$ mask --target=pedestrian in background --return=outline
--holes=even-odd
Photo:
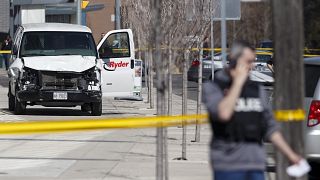
[[[104,38],[105,34],[106,33],[101,33],[100,41]]]
[[[261,86],[249,79],[249,72],[253,67],[256,58],[255,49],[245,42],[236,42],[231,50],[230,61],[230,66],[216,73],[214,82],[209,82],[204,85],[204,91],[203,100],[208,110],[213,133],[210,156],[214,175],[214,180],[264,180],[264,172],[266,164],[266,157],[263,144],[263,140],[267,140],[272,142],[293,164],[299,163],[302,158],[298,155],[288,146],[279,130],[279,127],[275,121],[265,93]]]
[[[207,36],[204,38],[203,49],[204,49],[203,52],[203,56],[204,58],[209,57],[211,51],[207,49],[209,49],[210,48],[209,43],[209,38]]]
[[[273,58],[271,58],[271,59],[267,61],[267,66],[274,75],[274,67]]]
[[[10,51],[12,47],[12,41],[10,35],[8,35],[2,44],[1,50]],[[10,54],[5,54],[7,53],[3,54],[3,57],[5,62],[5,66],[6,70],[8,70],[10,63]]]

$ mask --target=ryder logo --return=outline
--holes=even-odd
[[[104,65],[104,69],[106,70],[110,70],[110,68],[114,69],[115,70],[117,68],[124,67],[128,67],[129,63],[130,62],[126,62],[120,61],[121,62],[116,62],[110,61],[112,62],[106,63]]]

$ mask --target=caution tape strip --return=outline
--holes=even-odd
[[[276,110],[274,113],[274,115],[277,121],[282,122],[299,121],[303,121],[305,118],[305,111],[302,109],[298,109],[296,110]]]
[[[9,50],[0,50],[0,54],[11,54],[11,51]]]
[[[309,54],[305,54],[304,57],[319,57],[320,55],[315,55]]]
[[[200,124],[207,123],[208,116],[205,113],[200,115],[189,115],[181,116],[183,115],[171,116],[140,117],[121,118],[105,119],[91,119],[77,120],[55,121],[40,121],[24,122],[20,122],[0,123],[0,134],[23,134],[46,133],[58,132],[77,131],[95,130],[102,129],[115,129],[140,128],[163,127],[178,126],[183,124],[188,125],[198,123]]]
[[[143,117],[114,118],[110,119],[111,118],[72,120],[45,121],[15,122],[6,123],[4,122],[0,123],[0,134],[26,134],[45,133],[64,132],[79,131],[83,131],[105,129],[122,129],[143,128],[166,127],[175,126],[197,124],[195,123],[203,124],[208,122],[208,114],[202,114],[198,115],[196,114],[194,115],[187,115],[165,116]],[[305,111],[301,109],[295,110],[277,110],[274,114],[276,119],[280,122],[284,122],[303,121],[305,118]]]

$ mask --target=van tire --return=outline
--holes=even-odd
[[[17,96],[15,96],[15,103],[14,114],[18,115],[22,115],[25,114],[26,108],[26,104],[24,102],[20,102],[17,98]]]
[[[102,101],[98,102],[91,103],[91,115],[94,116],[101,116],[102,114]]]
[[[11,87],[9,84],[8,99],[8,107],[9,111],[14,111],[15,107],[15,98],[12,94],[11,91]]]
[[[91,109],[90,104],[84,104],[82,105],[81,106],[81,111],[84,112],[89,112]]]

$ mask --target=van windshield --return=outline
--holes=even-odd
[[[39,56],[50,56],[71,55],[93,56],[97,57],[97,53],[94,41],[92,36],[90,33],[80,32],[26,32],[23,37],[20,50],[20,57]]]

